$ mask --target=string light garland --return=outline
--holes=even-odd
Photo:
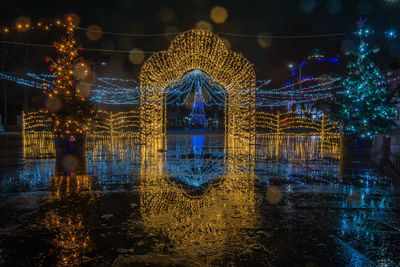
[[[360,43],[357,51],[353,52],[354,61],[348,64],[348,77],[341,82],[346,93],[336,96],[336,105],[335,119],[341,122],[345,134],[357,136],[363,138],[372,138],[373,134],[384,133],[390,130],[394,122],[394,106],[391,100],[393,93],[387,90],[384,85],[385,81],[384,76],[370,58],[371,54],[376,52],[377,49],[368,49],[367,37],[373,32],[365,26],[365,20],[360,19],[356,34],[360,39]]]
[[[67,37],[62,37],[60,42],[54,42],[53,45],[57,50],[60,55],[54,60],[48,57],[44,60],[50,63],[49,69],[56,76],[51,85],[45,82],[41,84],[45,89],[44,93],[48,96],[46,107],[52,119],[52,129],[56,134],[61,136],[65,134],[70,135],[81,134],[88,130],[87,123],[94,119],[96,114],[85,93],[87,85],[87,80],[90,69],[90,65],[84,61],[83,57],[80,57],[78,52],[80,48],[73,36],[76,27],[71,16],[67,16],[65,24]]]
[[[194,70],[198,70],[207,74],[224,87],[220,90],[225,91],[225,117],[226,129],[229,135],[250,140],[254,138],[255,134],[255,91],[256,81],[253,66],[240,54],[228,50],[223,41],[216,35],[207,31],[197,29],[181,33],[170,45],[168,50],[156,53],[145,62],[140,73],[140,80],[141,94],[140,98],[141,128],[144,141],[161,136],[166,132],[166,117],[165,103],[166,89],[172,83],[179,80],[182,76]]]

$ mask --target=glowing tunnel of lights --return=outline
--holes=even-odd
[[[170,88],[175,86],[188,75],[198,75],[200,71],[205,78],[210,77],[211,84],[218,85],[226,91],[225,102],[226,100],[225,113],[226,123],[225,132],[232,136],[240,138],[253,139],[255,135],[255,74],[252,64],[240,54],[227,49],[223,41],[216,35],[207,31],[197,29],[181,33],[171,44],[168,49],[154,54],[144,63],[140,75],[140,115],[141,135],[146,141],[154,137],[160,137],[166,133],[165,107],[167,99],[166,93]]]

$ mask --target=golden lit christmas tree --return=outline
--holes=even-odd
[[[53,82],[53,85],[47,84],[43,84],[46,89],[45,93],[48,97],[46,106],[53,123],[53,130],[57,136],[74,136],[85,133],[88,128],[88,125],[95,115],[95,111],[88,99],[90,89],[85,81],[88,77],[90,66],[77,52],[81,49],[73,37],[76,27],[72,16],[67,16],[65,26],[66,27],[67,37],[62,37],[60,42],[54,42],[53,45],[57,50],[59,55],[55,60],[46,57],[46,62],[50,62],[50,70],[56,77]]]

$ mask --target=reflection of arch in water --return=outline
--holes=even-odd
[[[146,140],[161,136],[166,132],[163,123],[163,114],[165,103],[164,91],[171,84],[180,80],[182,76],[194,70],[199,70],[209,75],[213,80],[223,86],[227,92],[228,104],[227,110],[228,124],[228,134],[239,138],[253,139],[255,135],[255,73],[252,64],[240,54],[227,49],[223,41],[216,35],[207,31],[197,29],[181,33],[170,45],[168,50],[155,53],[144,63],[140,75],[140,85],[141,89],[140,102],[140,114],[141,136]]]
[[[199,252],[208,255],[207,260],[211,261],[216,259],[224,253],[239,253],[243,251],[242,243],[247,234],[245,229],[254,228],[258,226],[257,201],[255,191],[255,177],[253,171],[254,166],[249,151],[241,147],[230,147],[231,153],[225,157],[226,172],[221,175],[215,183],[209,185],[201,195],[193,195],[188,193],[183,186],[169,181],[168,176],[164,173],[165,155],[159,152],[163,144],[163,140],[158,140],[147,149],[143,149],[142,160],[142,167],[140,171],[140,209],[143,225],[146,232],[164,236],[170,240],[173,246],[171,253],[179,255],[187,254],[195,259]],[[231,140],[231,144],[236,143]]]

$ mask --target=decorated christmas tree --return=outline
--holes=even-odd
[[[194,100],[192,104],[192,108],[191,112],[189,116],[189,124],[190,128],[197,129],[205,128],[207,122],[206,117],[206,115],[204,109],[205,101],[202,94],[201,87],[199,83],[196,83],[195,93]]]
[[[88,100],[90,89],[85,81],[88,77],[90,70],[90,64],[86,63],[82,57],[78,57],[80,48],[73,36],[76,28],[73,17],[67,16],[65,24],[67,35],[66,37],[62,37],[60,42],[52,43],[57,50],[59,56],[55,59],[46,57],[46,62],[50,62],[50,70],[56,77],[53,81],[53,85],[47,84],[42,84],[46,88],[45,93],[48,97],[46,106],[53,123],[53,131],[58,135],[72,136],[85,133],[88,128],[88,124],[93,118],[95,114],[92,104]]]
[[[348,76],[343,80],[342,85],[345,90],[343,94],[336,95],[336,119],[343,127],[343,132],[347,135],[351,135],[363,138],[371,137],[375,134],[384,133],[391,129],[394,119],[394,107],[391,103],[392,93],[387,91],[384,77],[378,68],[370,58],[372,53],[377,52],[379,49],[369,49],[368,44],[366,40],[371,32],[364,26],[365,20],[359,20],[357,34],[360,39],[360,44],[357,51],[353,52],[354,61],[348,64]]]

